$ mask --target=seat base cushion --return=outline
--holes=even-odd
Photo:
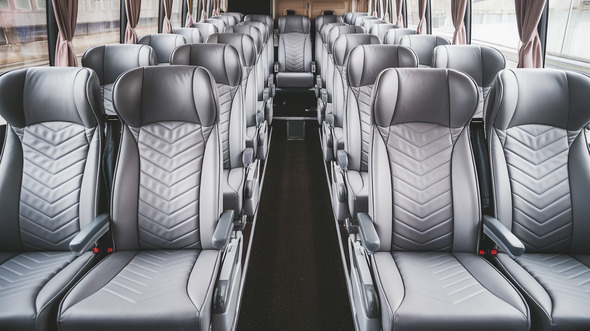
[[[280,72],[276,74],[276,85],[279,87],[302,87],[300,88],[309,87],[313,87],[314,83],[314,77],[313,73],[309,72]]]
[[[380,298],[383,330],[529,330],[528,308],[523,299],[511,284],[487,261],[475,254],[467,253],[433,252],[378,252],[374,254],[373,268]]]
[[[532,330],[590,330],[590,255],[544,254],[525,254],[514,260],[507,255],[500,253],[497,257],[498,264],[520,289],[527,299],[532,312]]]
[[[63,330],[208,330],[210,323],[212,295],[219,262],[219,252],[214,250],[188,250],[177,250],[122,251],[111,254],[100,263],[77,284],[64,299],[61,305],[59,315],[59,327]]]
[[[0,330],[43,330],[55,328],[55,313],[59,301],[66,292],[94,263],[94,255],[88,251],[77,258],[73,253],[67,251],[63,252],[44,252],[0,253],[0,261],[4,260],[0,265]]]

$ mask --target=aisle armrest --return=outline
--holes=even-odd
[[[507,228],[497,219],[493,217],[488,215],[484,215],[483,218],[484,233],[503,251],[512,257],[520,256],[525,252],[525,248],[523,243]]]
[[[107,213],[103,213],[96,217],[75,236],[71,241],[69,245],[69,250],[79,255],[86,251],[100,239],[103,235],[107,233],[110,227],[110,215]]]
[[[357,213],[358,226],[359,226],[361,242],[366,251],[371,254],[375,252],[379,249],[380,245],[380,241],[374,225],[370,216],[366,213]]]
[[[212,243],[215,248],[221,250],[225,248],[231,237],[231,233],[234,227],[233,219],[234,219],[234,210],[225,210],[221,216],[219,220],[213,235]]]

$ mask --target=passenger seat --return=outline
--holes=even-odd
[[[199,23],[194,23],[193,22],[192,27],[198,29],[200,33],[201,37],[203,43],[206,43],[210,35],[219,32],[217,28],[214,24],[201,22],[197,22]]]
[[[310,21],[306,16],[298,15],[287,15],[279,18],[278,23],[279,35],[278,58],[278,64],[275,64],[276,80],[277,87],[281,88],[298,87],[312,87],[314,84],[314,74],[312,71],[312,49],[310,37],[310,29],[311,25]]]
[[[177,28],[173,29],[173,34],[175,34],[182,35],[185,39],[186,44],[201,43],[203,42],[199,29],[195,28]]]
[[[169,65],[170,60],[170,56],[172,52],[176,47],[181,45],[186,44],[186,42],[183,36],[176,34],[151,34],[149,35],[144,35],[138,39],[138,44],[142,44],[150,46],[154,49],[156,56],[158,65]]]
[[[451,44],[449,40],[445,38],[438,36],[432,35],[410,34],[402,37],[399,42],[400,45],[409,47],[418,55],[420,67],[430,67],[432,66],[434,50],[437,46],[445,45],[449,45]]]

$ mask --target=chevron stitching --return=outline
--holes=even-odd
[[[110,302],[114,304],[121,300],[135,304],[146,301],[153,301],[157,302],[159,298],[182,295],[186,296],[187,285],[189,276],[201,251],[189,250],[184,251],[147,251],[139,252],[120,273],[98,292],[99,295],[105,295],[110,298]]]
[[[368,159],[370,136],[372,122],[371,105],[371,100],[373,84],[357,87],[352,87],[352,91],[356,99],[359,111],[361,142],[361,166],[360,170],[365,172],[368,171]]]
[[[571,201],[567,163],[569,149],[568,132],[563,129],[542,125],[523,125],[506,130],[506,138],[504,147],[506,160],[511,182],[513,209],[513,233],[525,243],[528,252],[566,251],[569,247],[571,240],[572,226]]]
[[[305,71],[305,45],[307,38],[307,34],[293,33],[289,33],[281,35],[284,40],[285,50],[285,67],[287,72],[300,72]]]
[[[535,278],[547,291],[550,295],[553,301],[553,305],[571,305],[587,307],[586,311],[590,311],[590,268],[569,255],[561,254],[525,254],[517,259],[517,262]]]
[[[231,110],[235,93],[236,95],[237,88],[222,84],[217,84],[217,86],[219,97],[219,115],[220,121],[219,125],[221,136],[224,169],[228,169],[231,168],[230,159],[229,134],[229,130],[231,114]]]
[[[390,158],[390,168],[392,173],[393,203],[394,219],[392,249],[397,250],[448,250],[452,248],[453,240],[453,204],[451,185],[451,169],[450,164],[453,145],[453,134],[450,129],[436,124],[418,123],[408,123],[391,126],[387,134],[387,147]]]
[[[30,297],[33,301],[39,290],[56,274],[75,259],[75,255],[69,252],[26,252],[18,255],[0,265],[0,306],[7,306],[16,297]]]
[[[202,160],[205,147],[205,140],[204,133],[200,125],[192,123],[176,122],[163,122],[143,126],[140,131],[138,145],[140,156],[140,186],[138,211],[138,228],[140,247],[145,248],[200,248],[199,215],[198,207]]]
[[[51,122],[32,125],[24,129],[22,138],[24,159],[23,166],[23,176],[20,203],[20,228],[23,245],[28,249],[61,250],[68,250],[69,241],[80,230],[78,225],[80,189],[88,155],[89,139],[94,133],[95,129],[87,129],[82,125],[65,122]]]

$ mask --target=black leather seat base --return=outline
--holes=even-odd
[[[211,311],[201,311],[211,300],[219,262],[219,252],[214,250],[188,250],[177,250],[119,251],[108,256],[80,281],[64,300],[60,308],[60,330],[203,330],[210,325]]]
[[[505,270],[509,276],[514,279],[527,299],[533,315],[533,320],[540,325],[533,324],[533,330],[588,330],[590,326],[590,283],[587,278],[590,273],[590,255],[544,254],[531,254],[523,255],[514,260],[505,254],[499,254],[497,260],[501,268]]]
[[[314,77],[313,73],[309,72],[280,72],[276,74],[276,83],[278,87],[312,87],[314,84]]]
[[[396,252],[378,252],[374,254],[374,270],[380,295],[383,330],[528,330],[528,310],[519,294],[509,282],[488,262],[475,254],[467,253],[425,252]]]

